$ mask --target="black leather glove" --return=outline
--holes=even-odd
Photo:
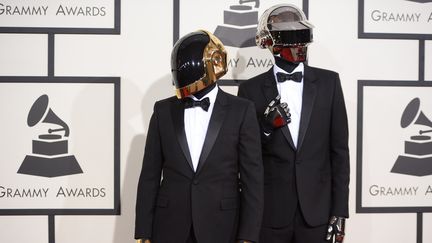
[[[327,241],[331,240],[331,242],[338,243],[342,243],[344,239],[345,233],[345,223],[346,219],[344,217],[332,216],[329,221],[327,233],[326,238]]]
[[[291,122],[291,114],[289,113],[289,109],[287,103],[283,102],[284,103],[280,103],[280,95],[279,95],[269,103],[264,113],[264,115],[262,119],[261,120],[261,126],[264,132],[267,135],[271,134],[275,129],[282,127],[286,125]]]

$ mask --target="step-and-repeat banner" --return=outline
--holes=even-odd
[[[17,66],[12,76],[0,76],[0,223],[21,215],[48,216],[48,239],[42,237],[35,242],[92,242],[96,239],[114,243],[133,242],[135,193],[146,135],[132,128],[142,124],[135,118],[153,112],[145,107],[164,87],[160,83],[169,83],[169,52],[174,42],[187,33],[205,28],[222,40],[228,52],[228,73],[219,81],[220,85],[233,90],[241,82],[266,71],[275,63],[268,49],[259,49],[254,42],[259,18],[266,9],[278,3],[292,3],[303,9],[316,26],[311,58],[324,55],[330,67],[337,63],[340,73],[351,125],[350,134],[352,175],[350,215],[347,239],[351,242],[382,242],[368,236],[374,235],[386,240],[395,229],[373,229],[372,214],[383,216],[383,226],[396,223],[385,217],[389,214],[414,215],[402,225],[406,238],[400,237],[391,241],[426,243],[432,236],[427,230],[427,213],[432,212],[432,83],[431,59],[432,47],[432,0],[362,0],[352,1],[332,0],[327,2],[303,0],[233,0],[225,1],[203,0],[125,1],[117,0],[0,0],[0,73],[11,73],[1,68],[12,62]],[[48,51],[44,57],[27,56],[35,62],[46,62],[47,75],[21,76],[19,71],[31,63],[15,59],[15,53],[25,57],[26,45],[19,40],[47,35],[46,45],[30,48],[41,48]],[[382,78],[387,74],[379,73],[380,79],[369,75],[374,64],[396,73],[412,72],[413,64],[418,75],[409,79]],[[15,243],[22,230],[20,224],[10,226],[9,222],[0,226],[0,241]],[[379,54],[385,49],[383,42],[403,48],[390,51],[406,55],[396,55],[400,62],[390,60],[394,67],[387,68],[386,57]],[[64,224],[92,230],[71,237],[68,233],[72,227],[59,227],[58,214]],[[90,227],[79,224],[85,215],[91,215],[91,220],[98,220],[94,215],[105,216]],[[56,76],[59,69],[68,75]],[[142,131],[147,129],[145,120]]]

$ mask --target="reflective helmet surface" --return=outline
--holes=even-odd
[[[224,75],[227,71],[227,54],[225,48],[219,39],[209,32],[202,30],[187,34],[177,41],[173,48],[171,55],[171,69],[173,81],[176,89],[176,96],[180,99],[196,93],[211,85]]]
[[[279,4],[267,9],[260,18],[256,38],[257,45],[262,48],[269,48],[273,54],[279,54],[290,61],[302,61],[306,60],[307,45],[313,41],[313,34],[312,30],[314,26],[307,20],[303,11],[294,5],[288,4]]]

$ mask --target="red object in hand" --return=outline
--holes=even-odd
[[[273,126],[277,128],[277,127],[281,127],[281,126],[285,125],[285,122],[283,118],[281,117],[283,116],[280,116],[276,118],[273,120]]]

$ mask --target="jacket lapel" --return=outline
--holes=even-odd
[[[181,148],[188,163],[192,171],[194,170],[193,167],[191,156],[189,150],[186,136],[184,126],[184,108],[183,104],[181,100],[175,100],[177,101],[173,102],[171,108],[173,123],[175,130],[176,136]]]
[[[225,92],[218,88],[218,92],[217,96],[209,123],[204,143],[201,152],[197,169],[195,174],[199,174],[207,160],[208,156],[210,153],[213,147],[219,133],[220,129],[222,125],[227,111],[228,103],[227,96]]]
[[[316,77],[312,70],[309,66],[305,65],[304,68],[304,81],[303,94],[302,107],[300,123],[298,143],[298,151],[300,150],[309,124],[314,102],[316,95],[316,83],[315,85]]]
[[[276,80],[275,80],[273,68],[272,68],[266,73],[265,80],[263,87],[263,91],[266,98],[267,104],[266,102],[265,107],[278,95],[278,91],[276,85]],[[287,140],[290,146],[296,151],[288,126],[285,126],[281,128],[281,130],[284,136]]]

